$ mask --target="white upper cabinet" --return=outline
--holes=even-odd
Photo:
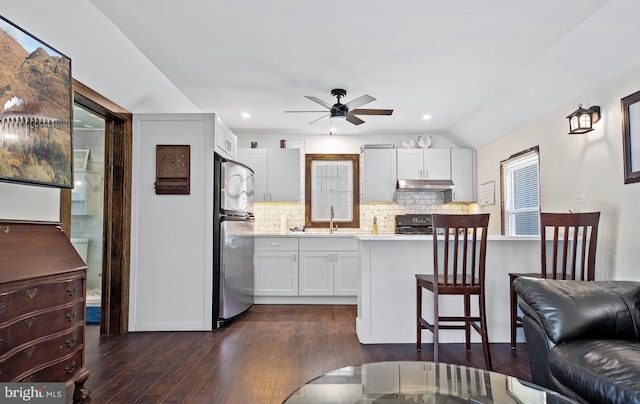
[[[457,149],[451,149],[451,178],[455,186],[454,190],[445,192],[445,202],[474,202],[477,200],[476,193],[476,153],[474,149],[455,148]]]
[[[393,200],[396,183],[396,149],[365,149],[363,154],[364,158],[364,202],[392,202]]]
[[[301,192],[301,174],[300,149],[239,149],[238,152],[237,160],[245,164],[254,170],[254,201],[259,202],[300,202]]]
[[[451,156],[450,149],[397,149],[397,179],[451,179]]]
[[[216,117],[215,128],[215,151],[224,157],[234,160],[237,158],[237,137],[226,125],[219,117]]]

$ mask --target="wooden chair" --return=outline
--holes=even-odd
[[[487,232],[489,214],[460,215],[450,215],[434,214],[432,219],[433,229],[433,252],[434,262],[433,275],[416,274],[417,288],[417,350],[421,351],[421,338],[422,330],[427,329],[433,333],[434,361],[438,363],[438,338],[440,329],[465,329],[466,350],[470,350],[470,329],[473,328],[481,335],[486,368],[492,371],[492,367],[486,321],[485,294],[485,271]],[[464,316],[442,316],[439,312],[438,297],[442,295],[463,295]],[[433,325],[424,319],[422,313],[423,288],[433,293]],[[478,316],[471,316],[471,295],[478,296]]]
[[[526,273],[509,273],[510,301],[510,316],[511,348],[516,349],[516,329],[522,327],[522,319],[517,312],[517,297],[513,289],[513,280],[520,276],[539,277],[544,278],[594,281],[595,275],[595,262],[598,227],[600,212],[593,212],[589,213],[540,213],[541,261],[540,272]]]

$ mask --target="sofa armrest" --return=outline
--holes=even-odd
[[[539,279],[520,277],[514,281],[514,289],[519,298],[527,307],[521,305],[525,314],[536,318],[552,343],[557,344],[566,341],[587,338],[638,340],[640,317],[640,282],[624,281],[584,281]]]

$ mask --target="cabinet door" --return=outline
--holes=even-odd
[[[299,280],[299,295],[314,296],[329,296],[333,295],[333,253],[322,251],[300,251]]]
[[[301,169],[300,156],[300,149],[269,149],[268,170],[268,185],[267,200],[277,202],[300,202],[301,192],[301,180],[300,173]]]
[[[216,152],[223,156],[229,158],[233,158],[229,153],[230,146],[228,138],[228,128],[220,118],[216,117],[215,122],[215,144]]]
[[[357,296],[358,288],[358,252],[338,252],[334,253],[334,295],[353,296]]]
[[[450,149],[424,149],[424,166],[423,179],[451,179],[451,158]]]
[[[451,202],[474,202],[477,200],[476,195],[476,184],[475,149],[451,149],[451,156],[452,178],[455,188],[451,193],[452,197]]]
[[[227,142],[225,146],[229,155],[230,159],[236,160],[237,158],[237,135],[229,129],[227,129],[227,131],[226,138]]]
[[[253,169],[254,173],[254,201],[259,202],[263,202],[268,201],[268,154],[267,149],[239,149],[237,155],[237,160]]]
[[[397,179],[423,179],[423,165],[424,155],[422,149],[397,149]]]
[[[364,151],[364,202],[392,202],[397,179],[396,172],[396,150],[392,149],[369,149]]]
[[[256,251],[254,256],[255,276],[255,296],[298,296],[298,256],[297,251]]]

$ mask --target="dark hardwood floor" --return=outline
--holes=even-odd
[[[431,344],[425,344],[421,353],[417,352],[414,344],[361,345],[355,333],[356,306],[256,305],[248,312],[229,325],[211,332],[140,332],[117,336],[100,336],[98,326],[87,326],[87,367],[91,374],[86,385],[92,392],[91,403],[257,403],[280,403],[300,386],[330,370],[370,362],[398,360],[432,360]],[[494,371],[530,380],[526,345],[521,345],[513,352],[508,343],[491,345],[494,367]],[[480,344],[473,344],[471,352],[466,352],[463,344],[440,344],[440,361],[482,368],[484,363]]]

